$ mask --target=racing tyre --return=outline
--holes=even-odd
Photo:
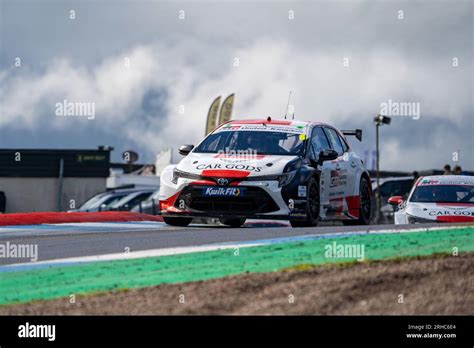
[[[366,178],[362,177],[360,183],[359,195],[360,199],[359,208],[359,218],[355,220],[350,220],[342,221],[344,225],[370,225],[372,207],[370,187],[369,182]]]
[[[320,196],[319,183],[313,176],[309,182],[307,186],[307,190],[308,194],[306,212],[307,210],[307,216],[306,220],[290,220],[291,227],[312,227],[317,225],[319,220],[320,204]]]
[[[170,217],[163,217],[164,222],[169,225],[174,226],[179,226],[183,227],[187,226],[191,223],[192,219],[192,218],[171,217]]]
[[[245,223],[246,219],[242,218],[222,218],[224,219],[220,219],[220,222],[225,225],[229,226],[233,228],[237,228],[242,226]]]

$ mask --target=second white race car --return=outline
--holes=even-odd
[[[327,124],[289,120],[273,120],[269,118],[259,120],[232,120],[220,126],[205,138],[198,146],[188,145],[180,147],[180,153],[186,157],[176,165],[170,165],[161,173],[160,199],[159,208],[165,222],[171,225],[186,226],[196,217],[218,218],[223,224],[235,227],[241,226],[247,219],[272,219],[289,220],[293,227],[314,226],[321,220],[340,220],[348,224],[369,224],[371,212],[371,188],[369,175],[358,155],[352,151],[344,135],[354,135],[361,141],[362,130],[340,131]]]
[[[470,176],[450,175],[444,175],[442,176],[430,176],[420,177],[413,187],[406,201],[400,196],[389,197],[389,201],[396,209],[394,216],[395,224],[401,224],[447,222],[474,222],[474,177]]]

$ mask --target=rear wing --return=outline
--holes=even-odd
[[[354,136],[360,141],[362,141],[362,131],[361,129],[358,129],[354,130],[344,130],[340,131],[345,135],[348,136]]]

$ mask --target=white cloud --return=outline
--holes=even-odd
[[[235,116],[250,117],[283,116],[289,90],[294,91],[292,100],[297,118],[322,121],[342,127],[348,122],[365,127],[370,124],[372,117],[379,112],[380,104],[390,99],[398,101],[413,101],[421,103],[421,117],[447,119],[461,124],[464,117],[472,112],[472,91],[465,87],[471,83],[470,66],[452,67],[449,56],[420,61],[386,49],[351,50],[348,67],[343,66],[344,55],[336,50],[300,49],[283,40],[261,38],[236,50],[228,49],[219,51],[219,63],[213,67],[200,55],[201,51],[197,45],[178,43],[173,45],[153,44],[136,47],[117,56],[108,57],[95,67],[76,66],[64,59],[54,60],[43,73],[18,73],[14,70],[1,74],[0,103],[2,114],[0,126],[36,127],[39,123],[50,122],[52,127],[67,130],[72,124],[54,117],[54,104],[65,99],[72,101],[90,101],[96,103],[96,121],[105,131],[125,138],[152,153],[169,146],[198,142],[203,136],[205,119],[210,102],[216,96],[236,92]],[[402,148],[404,139],[400,137],[389,140],[386,154],[390,156],[390,163],[384,162],[387,169],[409,168],[422,157],[426,166],[437,166],[436,154],[424,149],[417,149],[409,164]],[[164,109],[169,111],[164,115],[147,115],[141,108],[142,99],[151,88],[167,91]],[[239,58],[240,67],[233,67],[234,56]],[[179,105],[185,105],[185,114],[178,114]],[[125,58],[130,58],[130,68],[125,65]]]

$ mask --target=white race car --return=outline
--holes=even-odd
[[[474,222],[474,177],[468,176],[445,175],[443,176],[430,176],[420,177],[413,187],[406,201],[400,196],[394,196],[389,198],[389,203],[393,205],[397,210],[394,215],[395,224],[405,224],[435,222]]]
[[[371,192],[370,177],[361,160],[350,148],[344,135],[354,135],[361,141],[362,130],[340,131],[327,124],[289,120],[273,120],[269,118],[260,120],[232,120],[220,126],[205,138],[197,147],[185,145],[180,148],[180,154],[186,156],[178,165],[167,166],[161,174],[160,199],[159,206],[161,214],[168,225],[187,226],[194,217],[218,218],[223,224],[235,227],[241,226],[247,218],[289,220],[293,227],[315,226],[319,220],[340,220],[348,224],[369,224],[371,211]]]

